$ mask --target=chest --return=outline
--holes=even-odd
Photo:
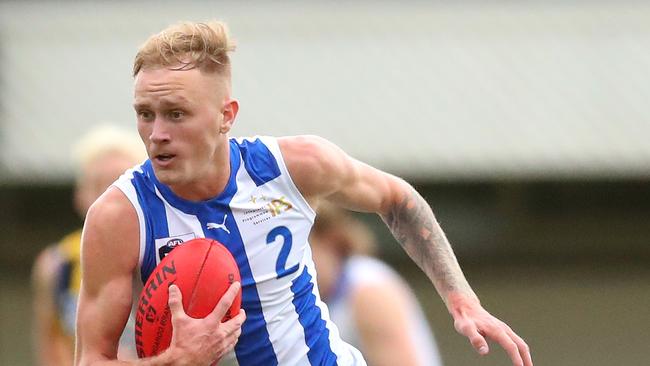
[[[147,247],[149,255],[155,255],[155,266],[175,247],[195,238],[204,237],[219,241],[231,252],[242,272],[243,285],[258,283],[283,277],[296,272],[305,259],[312,259],[308,249],[308,237],[312,222],[308,213],[302,211],[291,196],[291,192],[283,191],[281,186],[270,184],[260,186],[242,185],[229,202],[206,202],[189,212],[163,200],[164,213],[152,214],[147,218],[149,231]],[[247,276],[244,272],[251,272]]]

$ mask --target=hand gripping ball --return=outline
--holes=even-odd
[[[159,264],[150,275],[140,295],[136,313],[135,340],[138,357],[149,357],[159,354],[169,347],[172,336],[171,312],[168,303],[168,286],[175,283],[181,291],[184,310],[190,316],[196,318],[204,318],[210,313],[233,282],[241,281],[238,267],[231,253],[220,243],[212,239],[201,238],[188,241],[174,248]],[[241,289],[222,320],[227,320],[238,314],[241,304]]]

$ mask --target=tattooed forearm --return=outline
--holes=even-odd
[[[412,187],[408,186],[408,190],[400,202],[394,205],[387,214],[382,217],[394,236],[413,260],[427,275],[431,279],[438,291],[443,297],[452,292],[461,292],[475,297],[462,272],[451,247],[444,233],[437,222],[431,209],[427,203]]]

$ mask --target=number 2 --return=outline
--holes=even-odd
[[[292,236],[291,232],[287,227],[283,226],[278,226],[271,230],[268,234],[266,240],[266,244],[273,244],[279,235],[283,238],[283,244],[276,262],[276,268],[277,278],[280,278],[290,274],[298,270],[300,264],[297,264],[290,268],[286,269],[286,264],[292,245]]]

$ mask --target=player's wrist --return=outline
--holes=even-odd
[[[157,361],[152,365],[161,366],[180,366],[191,365],[190,357],[180,348],[172,345],[157,356],[153,357]]]
[[[449,312],[455,320],[458,317],[462,317],[468,309],[476,308],[481,306],[480,300],[478,298],[473,292],[469,294],[464,292],[450,292],[446,297],[445,302],[447,306]]]

